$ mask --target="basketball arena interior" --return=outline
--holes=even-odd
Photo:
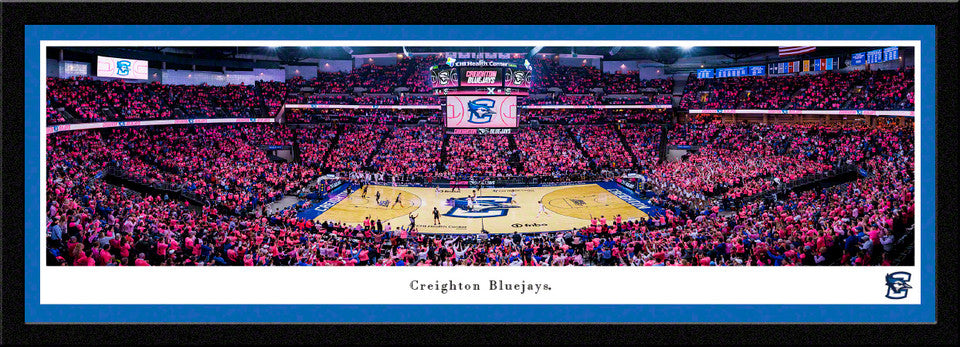
[[[374,47],[47,47],[45,109],[46,266],[906,266],[914,263],[914,47],[583,47],[579,46],[457,47],[378,46]]]

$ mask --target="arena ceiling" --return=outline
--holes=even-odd
[[[280,60],[285,57],[299,57],[323,59],[349,59],[354,55],[396,53],[406,51],[412,54],[442,52],[529,53],[538,47],[532,46],[500,47],[473,47],[451,46],[408,47],[398,46],[369,47],[297,47],[176,47],[175,49],[159,47],[159,49],[175,54],[195,55],[199,58],[229,58],[246,55],[263,55],[272,56]],[[674,57],[689,57],[723,55],[731,59],[740,59],[760,54],[776,52],[778,47],[695,47],[688,49],[677,47],[657,47],[585,46],[572,47],[568,46],[544,46],[535,52],[549,54],[568,54],[599,55],[608,60],[655,60]],[[819,55],[854,53],[882,47],[820,47],[815,54]]]
[[[427,46],[393,46],[371,47],[356,46],[348,47],[317,47],[282,47],[147,47],[125,48],[116,47],[86,48],[76,48],[64,47],[65,50],[91,54],[116,55],[121,54],[135,59],[139,56],[147,60],[157,61],[161,55],[177,59],[252,61],[266,62],[270,61],[285,64],[293,64],[321,59],[338,60],[350,60],[356,55],[398,53],[405,51],[410,54],[448,52],[464,52],[546,54],[568,54],[602,56],[604,60],[647,60],[669,65],[675,63],[679,58],[718,56],[734,61],[762,55],[777,54],[777,47],[695,47],[689,48],[675,47],[581,46],[545,46],[541,47],[527,46],[499,47]],[[836,55],[844,55],[876,49],[884,47],[864,47],[819,47],[810,57],[820,57]],[[904,54],[913,54],[908,49]]]

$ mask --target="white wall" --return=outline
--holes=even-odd
[[[900,67],[901,61],[899,60],[890,61],[881,63],[870,64],[870,69],[875,71],[878,70],[895,70]],[[851,59],[847,58],[847,63],[848,65],[845,69],[841,70],[845,72],[861,70],[865,69],[867,65],[861,65],[855,66],[849,65]],[[905,67],[910,67],[914,66],[914,56],[903,57]]]
[[[60,70],[59,61],[56,59],[47,59],[46,73],[46,77],[60,77]]]
[[[592,66],[599,69],[602,69],[602,61],[601,56],[587,56],[579,55],[576,57],[572,57],[572,55],[566,54],[561,54],[558,59],[558,64],[564,66],[575,66],[577,67],[586,65],[587,66]]]
[[[664,79],[670,77],[661,66],[662,64],[651,61],[603,61],[603,73],[614,74],[618,72],[623,73],[627,72],[632,73],[637,73],[640,79],[646,80],[655,79]]]
[[[391,53],[387,54],[367,55],[359,56],[355,56],[354,63],[356,67],[360,67],[364,64],[371,64],[384,66],[395,65],[397,62],[397,57],[395,53]]]
[[[309,80],[317,77],[318,67],[316,66],[285,66],[285,79],[288,80],[297,77],[301,77],[305,79]]]
[[[59,62],[59,74],[61,78],[69,78],[79,76],[90,76],[91,69],[90,64],[91,63],[68,61]]]
[[[318,63],[318,71],[323,72],[350,72],[352,69],[352,65],[353,61],[349,60],[329,60],[321,59]]]

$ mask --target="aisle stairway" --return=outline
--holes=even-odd
[[[631,167],[638,168],[638,159],[628,141],[625,136],[622,132],[618,124],[613,126],[614,128],[619,140],[620,140],[621,144],[625,149],[630,158],[632,163]]]
[[[332,140],[323,157],[320,161],[323,168],[328,169],[329,166],[327,165],[329,157],[338,144],[341,137],[345,130],[344,125],[340,124],[336,124],[336,135]]]
[[[382,134],[381,139],[377,143],[373,150],[363,162],[362,167],[368,168],[371,162],[375,155],[379,152],[386,140],[392,137],[393,131],[396,130],[396,127],[392,127],[392,128]]]

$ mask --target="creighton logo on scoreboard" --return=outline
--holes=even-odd
[[[457,80],[456,70],[452,69],[446,70],[437,70],[431,71],[431,77],[435,83],[441,86],[446,86],[455,85]]]
[[[121,76],[125,76],[129,75],[130,71],[131,62],[126,60],[120,60],[116,62],[117,71],[117,75]]]
[[[484,196],[475,198],[473,205],[470,204],[468,198],[457,198],[448,200],[447,204],[453,206],[448,212],[443,215],[447,216],[461,218],[480,218],[499,217],[506,216],[509,208],[515,207],[509,204],[513,201],[511,197],[493,196]]]
[[[506,73],[507,77],[514,86],[524,86],[529,85],[530,81],[531,74],[529,71],[509,69],[506,69]]]
[[[497,115],[493,110],[496,104],[494,100],[490,99],[478,99],[473,101],[468,102],[468,106],[470,115],[468,122],[476,124],[483,124],[488,123],[492,120],[492,116]]]

